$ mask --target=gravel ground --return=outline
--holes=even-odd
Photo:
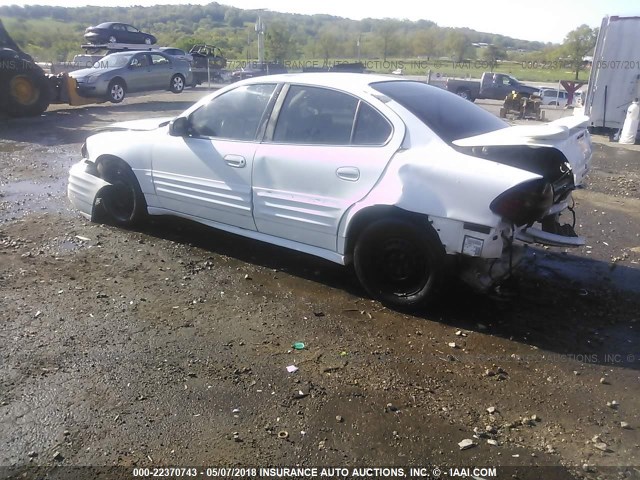
[[[640,151],[617,147],[598,137],[587,187],[576,192],[577,230],[588,238],[588,246],[573,250],[530,248],[518,277],[519,291],[512,299],[478,296],[455,283],[431,309],[412,316],[389,310],[366,297],[351,270],[297,253],[172,219],[160,218],[135,231],[90,223],[76,213],[65,198],[68,167],[80,159],[80,145],[92,130],[115,121],[176,114],[207,92],[199,89],[178,95],[157,94],[132,97],[120,105],[53,108],[38,119],[0,120],[0,437],[0,478],[133,478],[133,467],[192,466],[202,475],[226,476],[205,467],[327,466],[351,468],[381,466],[402,468],[406,476],[410,467],[442,468],[442,476],[456,478],[455,467],[497,467],[497,478],[541,479],[598,478],[640,478],[639,314],[640,270]],[[498,105],[486,101],[480,105],[495,111]],[[459,442],[472,440],[471,448],[461,449]],[[293,342],[305,342],[304,350],[293,349]]]

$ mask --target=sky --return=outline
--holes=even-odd
[[[605,15],[640,16],[640,2],[636,0],[509,0],[485,2],[481,0],[430,1],[399,0],[363,3],[345,0],[326,0],[320,1],[298,0],[216,0],[221,4],[229,5],[244,9],[256,9],[267,8],[273,11],[306,14],[327,14],[359,20],[363,18],[393,18],[415,20],[423,19],[433,21],[442,27],[467,27],[478,31],[500,34],[525,40],[561,43],[568,32],[583,24],[597,28]],[[89,5],[106,6],[104,0],[0,0],[0,5],[18,4],[58,5],[70,7]],[[207,4],[212,0],[118,0],[117,6],[171,4]]]

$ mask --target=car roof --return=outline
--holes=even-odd
[[[126,50],[124,51],[114,52],[109,54],[102,58],[104,58],[118,56],[132,56],[139,53],[150,53],[146,51],[132,50]]]
[[[381,82],[417,82],[413,80],[375,74],[349,73],[347,72],[311,72],[307,73],[298,73],[278,74],[266,76],[256,77],[239,82],[235,85],[244,84],[271,83],[292,83],[323,87],[332,88],[357,94],[370,87],[371,84]]]

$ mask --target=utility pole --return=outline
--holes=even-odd
[[[263,65],[264,61],[264,34],[266,30],[266,27],[262,21],[260,16],[255,25],[255,30],[258,36],[258,63]]]

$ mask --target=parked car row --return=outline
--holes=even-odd
[[[173,47],[161,47],[156,50],[129,50],[117,52],[105,56],[87,55],[78,56],[86,66],[90,59],[94,61],[92,67],[71,71],[70,76],[76,80],[78,93],[82,96],[93,98],[104,98],[114,103],[122,102],[128,92],[135,92],[166,89],[179,94],[186,86],[199,84],[207,79],[207,69],[200,66],[196,69],[198,76],[194,73],[194,56],[181,49]],[[274,63],[254,64],[229,74],[229,80],[234,81],[261,76],[288,72],[282,65]],[[225,77],[221,75],[222,70],[216,69],[211,76],[214,80],[223,81]]]
[[[105,219],[122,226],[136,225],[150,215],[175,215],[243,236],[303,252],[341,264],[353,264],[359,280],[371,296],[395,307],[417,307],[430,301],[441,284],[445,272],[456,268],[462,278],[478,289],[486,289],[509,274],[517,262],[516,240],[566,247],[585,244],[569,224],[561,225],[561,215],[573,207],[571,192],[582,183],[589,168],[592,150],[586,117],[571,116],[540,126],[512,126],[476,105],[442,89],[419,82],[383,76],[346,73],[307,73],[256,77],[234,83],[209,95],[176,117],[125,122],[88,138],[82,149],[83,160],[71,168],[68,191],[72,204],[91,220]]]
[[[231,81],[237,81],[260,76],[287,73],[287,69],[282,65],[277,63],[262,63],[254,62],[231,73]]]

